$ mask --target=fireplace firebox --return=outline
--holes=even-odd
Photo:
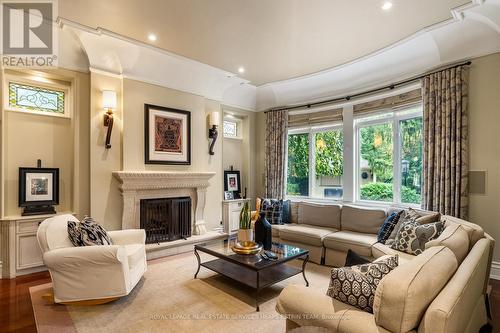
[[[191,236],[191,197],[179,197],[177,198],[145,199],[140,200],[140,227],[146,231],[146,244],[166,242],[181,239],[185,239]]]

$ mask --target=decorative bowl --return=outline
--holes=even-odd
[[[251,255],[253,255],[259,253],[262,249],[262,244],[253,242],[251,241],[245,241],[243,242],[238,242],[234,245],[231,247],[232,251],[238,254]]]

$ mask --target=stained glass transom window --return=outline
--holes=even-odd
[[[232,121],[224,120],[223,125],[224,136],[227,137],[237,137],[237,122]]]
[[[9,84],[9,106],[15,108],[33,111],[47,112],[52,113],[61,114],[65,114],[65,92],[28,85],[11,82]]]

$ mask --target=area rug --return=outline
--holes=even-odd
[[[51,283],[30,288],[32,302],[38,333],[55,332],[61,333],[130,332],[235,332],[239,333],[250,332],[285,332],[285,320],[275,312],[276,298],[284,287],[289,284],[305,284],[302,275],[297,275],[260,292],[260,312],[255,312],[253,290],[202,267],[197,279],[193,279],[197,266],[196,258],[191,252],[175,256],[148,262],[148,270],[130,295],[108,304],[93,306],[69,306],[48,304],[41,296],[51,290]],[[306,270],[306,275],[311,287],[325,293],[328,286],[330,268],[308,262]],[[298,266],[303,262],[298,260],[290,264]],[[201,253],[203,261],[211,258]]]

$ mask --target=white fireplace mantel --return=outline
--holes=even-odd
[[[206,229],[204,217],[204,212],[207,188],[210,184],[209,180],[215,175],[215,172],[181,172],[141,171],[116,171],[112,174],[120,183],[120,189],[122,193],[123,199],[122,229],[127,229],[140,228],[140,199],[164,198],[188,195],[191,197],[194,207],[194,219],[193,234],[198,235],[206,234]]]

